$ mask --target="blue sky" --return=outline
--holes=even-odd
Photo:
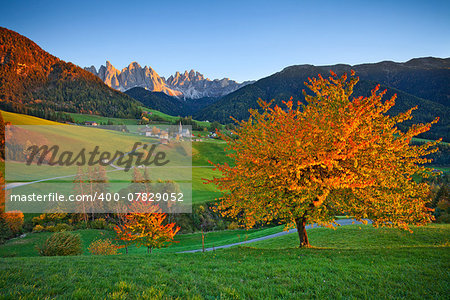
[[[135,61],[152,67],[162,76],[167,77],[177,71],[196,69],[210,78],[228,77],[239,81],[260,79],[293,64],[309,64],[322,65],[340,63],[354,64],[386,60],[405,61],[415,57],[431,56],[450,57],[450,1],[281,1],[133,1],[16,1],[0,2],[2,10],[0,25],[16,31],[34,41],[45,50],[64,60],[73,62],[83,67],[93,65],[97,68],[107,60],[120,69]]]

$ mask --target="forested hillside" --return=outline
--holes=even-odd
[[[139,104],[135,100],[120,92],[114,90],[105,85],[99,78],[73,64],[61,60],[45,51],[29,39],[13,31],[0,27],[0,108],[5,110],[29,114],[47,118],[55,117],[56,112],[72,112],[96,114],[113,117],[128,118],[136,118],[140,116]]]

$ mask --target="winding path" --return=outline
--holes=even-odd
[[[297,232],[297,229],[290,229],[289,231],[285,231],[253,239],[235,243],[219,246],[215,247],[205,248],[205,251],[213,251],[219,249],[223,249],[250,243],[261,241],[278,237]],[[359,222],[352,219],[343,219],[339,220],[336,220],[336,223],[342,226],[350,225],[355,224],[362,224],[362,222]],[[179,253],[189,253],[202,252],[202,249],[194,249],[196,250],[191,250],[176,252]],[[313,225],[307,225],[305,229],[309,229],[313,227]],[[315,224],[314,224],[314,227],[322,227]],[[368,220],[366,220],[370,223],[372,221]]]

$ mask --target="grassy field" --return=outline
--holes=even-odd
[[[145,107],[141,107],[142,109],[147,111],[152,112],[152,114],[160,117],[170,122],[173,122],[179,119],[179,117],[177,116],[172,116],[161,112],[156,110]],[[196,123],[201,126],[208,127],[210,126],[210,123],[208,122],[195,120]]]
[[[256,238],[283,231],[284,226],[278,226],[269,228],[245,230],[246,229],[218,231],[205,233],[205,247],[215,247],[233,243],[239,242]],[[52,233],[48,232],[41,232],[37,233],[28,233],[25,237],[13,239],[0,246],[0,257],[26,257],[39,256],[36,247],[41,245]],[[159,249],[155,249],[153,253],[170,253],[182,251],[200,249],[202,246],[201,237],[201,233],[194,233],[190,234],[178,234],[175,238],[175,243],[166,248]],[[115,233],[110,230],[102,230],[86,229],[84,230],[77,230],[73,232],[80,234],[83,244],[84,255],[90,255],[88,251],[89,244],[96,239],[105,238],[115,239]],[[147,250],[145,247],[139,247],[132,246],[128,249],[130,254],[145,254]],[[125,255],[125,249],[120,249],[121,253]]]
[[[111,256],[43,257],[21,257],[3,258],[0,267],[0,293],[3,298],[80,298],[134,299],[139,298],[156,299],[178,298],[214,299],[309,298],[367,298],[446,299],[450,291],[450,272],[449,225],[432,225],[422,228],[414,228],[414,234],[393,229],[376,230],[368,226],[348,226],[336,230],[317,228],[308,230],[311,243],[317,247],[309,249],[289,248],[295,245],[295,234],[261,243],[250,244],[252,247],[241,247],[205,253],[181,254],[160,253]]]
[[[4,122],[9,122],[14,125],[61,125],[61,123],[56,122],[43,119],[37,117],[20,114],[3,111],[0,110],[0,114],[1,113],[4,120]]]
[[[202,142],[192,142],[192,164],[198,168],[192,168],[192,175],[188,174],[185,178],[192,178],[192,183],[193,203],[202,203],[214,200],[221,195],[214,186],[203,184],[204,179],[210,179],[213,175],[220,175],[210,167],[208,160],[221,163],[226,162],[231,163],[230,159],[225,156],[224,147],[224,143],[216,140],[209,140]],[[132,144],[136,141],[136,135],[129,134],[129,135],[113,131],[102,131],[101,135],[92,136],[92,130],[100,132],[100,130],[93,128],[86,128],[78,127],[74,131],[72,126],[67,126],[67,134],[62,133],[61,136],[67,136],[66,145],[73,145],[72,150],[79,146],[78,139],[91,140],[92,145],[101,142],[104,147],[110,145],[111,149],[117,148],[117,144],[122,144],[124,149],[130,149]],[[56,166],[48,167],[48,171],[43,172],[44,166],[26,166],[19,164],[15,167],[12,162],[8,167],[14,167],[14,172],[8,172],[8,181],[13,182],[31,179],[32,177],[34,180],[66,175],[75,175],[77,171],[77,167],[60,167]],[[2,112],[3,117],[6,122],[10,122],[17,125],[58,125],[59,123],[25,115],[6,112]],[[121,172],[112,172],[107,174],[110,181],[118,181],[129,182],[131,179],[131,174],[124,174]],[[86,120],[92,120],[89,115],[73,114]],[[58,181],[72,182],[73,178],[69,177],[60,179]],[[95,121],[107,122],[106,117],[93,116],[104,119]],[[117,190],[111,190],[114,192],[123,187],[117,183]],[[145,137],[138,137],[144,143]],[[114,168],[108,167],[107,170],[111,171]],[[99,136],[103,137],[99,142]]]
[[[222,142],[212,141],[207,141],[203,142],[192,142],[192,166],[211,166],[210,161],[214,163],[220,163],[222,164],[226,162],[232,164],[232,160],[228,157],[226,155],[224,148],[226,144]]]

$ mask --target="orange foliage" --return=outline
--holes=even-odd
[[[346,75],[339,77],[334,73],[326,80],[319,75],[304,84],[314,92],[313,96],[304,93],[307,105],[299,103],[294,107],[292,100],[284,103],[287,109],[259,100],[262,111],[250,110],[251,116],[249,120],[238,122],[234,133],[239,139],[232,139],[222,135],[235,162],[235,166],[216,164],[216,168],[221,171],[222,177],[206,181],[217,185],[224,194],[217,208],[225,216],[240,218],[248,227],[278,219],[289,224],[316,223],[332,226],[336,211],[344,212],[359,219],[370,218],[376,226],[398,227],[408,229],[408,224],[422,225],[431,221],[432,217],[426,207],[430,187],[425,183],[418,183],[411,179],[413,174],[428,176],[432,171],[420,165],[430,161],[425,156],[437,150],[433,148],[439,141],[417,146],[409,145],[412,137],[429,130],[432,123],[436,123],[438,119],[428,124],[413,125],[407,132],[401,132],[396,125],[411,118],[412,109],[393,117],[386,114],[395,103],[395,96],[382,102],[385,91],[379,93],[379,85],[373,89],[369,97],[351,98],[353,88],[358,81],[353,72],[349,80]]]
[[[91,254],[94,255],[115,255],[119,254],[118,250],[123,247],[113,244],[110,239],[99,239],[94,241],[90,244],[90,245],[88,249]]]
[[[5,213],[1,213],[0,217],[3,219],[13,233],[16,233],[20,231],[22,227],[24,220],[24,216],[22,212],[20,211],[12,211]]]
[[[167,214],[161,213],[159,209],[158,211],[151,213],[133,213],[126,215],[125,223],[121,226],[116,226],[115,228],[118,238],[128,245],[132,243],[136,244],[138,247],[143,246],[147,247],[149,253],[155,248],[166,247],[172,243],[175,235],[180,229],[175,223],[169,223],[164,225],[163,223],[167,216]]]

